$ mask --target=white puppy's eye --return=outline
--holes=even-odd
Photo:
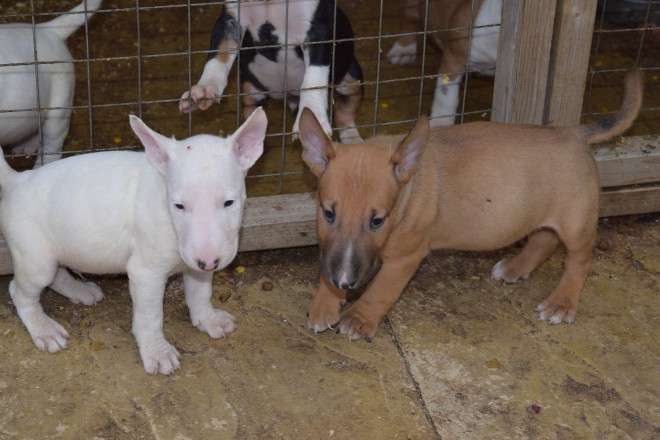
[[[176,209],[181,210],[185,210],[185,206],[184,205],[179,203],[175,203],[174,206]]]
[[[229,207],[233,205],[234,201],[235,200],[228,200],[224,202],[224,207]]]

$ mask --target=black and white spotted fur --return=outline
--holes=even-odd
[[[335,4],[335,0],[269,0],[226,3],[213,28],[210,54],[199,82],[183,94],[179,106],[182,113],[198,109],[204,110],[221,99],[232,64],[238,55],[244,116],[251,114],[255,107],[263,105],[268,97],[287,100],[290,110],[299,109],[292,132],[297,136],[300,111],[306,106],[313,112],[329,136],[332,131],[328,116],[328,85],[334,84],[334,122],[339,131],[339,138],[344,142],[361,140],[354,121],[362,98],[362,71],[354,55],[353,32],[348,18]]]

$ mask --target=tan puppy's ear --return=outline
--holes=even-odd
[[[419,119],[412,131],[401,141],[392,155],[390,160],[394,167],[394,174],[399,185],[403,185],[407,183],[412,176],[418,169],[420,165],[420,157],[429,140],[430,132],[429,122],[427,117],[423,115]]]
[[[300,140],[303,147],[302,160],[306,163],[310,170],[317,178],[321,176],[327,167],[328,162],[336,156],[332,144],[332,140],[326,135],[312,111],[306,107],[302,111],[299,122],[299,128]]]

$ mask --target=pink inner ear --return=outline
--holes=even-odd
[[[264,137],[265,133],[253,132],[252,127],[248,127],[245,131],[241,132],[236,141],[237,153],[239,157],[256,160],[262,153]]]
[[[263,151],[263,146],[267,125],[267,119],[263,110],[260,106],[252,113],[235,134],[235,145],[234,150],[241,161],[247,167],[252,166],[256,160],[260,157]]]
[[[168,160],[167,149],[167,145],[168,139],[149,128],[143,121],[133,115],[130,119],[130,124],[134,132],[138,137],[145,148],[147,156],[152,163],[159,169],[163,169]]]

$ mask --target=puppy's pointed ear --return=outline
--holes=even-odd
[[[303,148],[302,158],[312,172],[317,178],[321,176],[327,167],[328,162],[336,156],[332,144],[332,140],[325,134],[316,117],[310,109],[304,108],[302,111],[299,122],[299,128],[300,138]]]
[[[146,153],[149,160],[160,173],[164,173],[169,159],[169,153],[171,145],[174,141],[150,129],[141,119],[134,115],[130,115],[129,120],[131,127],[145,148]]]
[[[421,116],[412,130],[400,143],[392,155],[390,160],[393,165],[394,174],[399,185],[403,185],[407,183],[415,172],[419,169],[421,155],[428,142],[430,134],[430,128],[427,116]]]
[[[243,171],[247,171],[263,153],[264,141],[268,122],[264,110],[259,106],[238,129],[230,138],[235,143],[233,147]]]

